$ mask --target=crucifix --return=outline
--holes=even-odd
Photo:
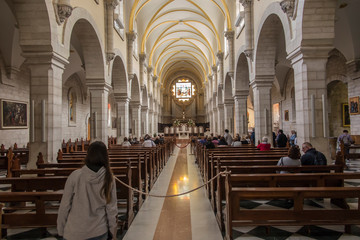
[[[182,118],[185,119],[185,106],[183,103],[182,108],[183,112],[182,113]]]

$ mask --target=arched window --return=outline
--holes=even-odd
[[[238,38],[241,32],[244,27],[245,23],[245,19],[244,16],[245,16],[244,12],[244,8],[242,4],[241,5],[240,0],[238,1],[236,1],[236,19],[235,23],[236,29],[236,38]]]
[[[76,93],[73,88],[71,88],[69,89],[68,98],[68,114],[69,124],[75,124],[76,122],[76,104],[77,100]]]
[[[125,27],[124,16],[124,2],[123,0],[119,0],[119,4],[117,6],[114,10],[114,27],[122,39],[124,40],[124,31]]]

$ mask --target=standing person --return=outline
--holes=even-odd
[[[320,152],[313,148],[312,144],[308,142],[304,142],[302,145],[302,150],[305,154],[301,156],[300,160],[302,165],[327,165],[327,160],[323,153]]]
[[[146,134],[144,138],[144,141],[142,145],[144,147],[156,147],[156,144],[152,141],[150,136],[147,134]]]
[[[287,141],[288,140],[285,134],[284,134],[282,129],[279,129],[278,131],[278,135],[276,139],[277,147],[286,147]]]
[[[224,137],[227,144],[227,145],[231,145],[233,140],[232,136],[229,134],[229,130],[227,129],[225,129],[225,132]]]
[[[255,128],[253,128],[250,138],[251,144],[255,145]]]
[[[258,144],[257,148],[261,151],[266,151],[270,150],[271,146],[271,145],[272,144],[268,143],[268,139],[267,137],[263,137],[262,139],[262,143]]]
[[[296,145],[290,147],[288,152],[288,156],[284,157],[281,157],[277,164],[277,166],[301,166],[300,156],[301,158],[301,156],[299,147]],[[290,173],[287,171],[280,171],[280,173]]]
[[[117,206],[116,185],[109,164],[109,159],[106,145],[102,142],[96,141],[89,146],[85,160],[85,165],[80,169],[73,171],[68,178],[66,182],[58,213],[57,224],[58,234],[68,240],[89,239],[105,240],[108,239],[116,239],[117,223],[117,217],[118,211]]]
[[[342,141],[344,143],[345,151],[346,154],[349,154],[349,146],[354,142],[351,137],[348,133],[348,130],[344,129],[346,130],[343,130],[343,134],[342,134],[339,136],[337,141],[340,147],[340,142]]]
[[[295,130],[291,130],[291,135],[289,139],[289,142],[290,146],[294,146],[297,145],[297,137],[296,132]]]

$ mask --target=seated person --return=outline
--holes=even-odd
[[[302,150],[305,154],[301,156],[300,161],[301,159],[301,165],[327,165],[327,160],[323,153],[320,152],[313,148],[312,144],[308,142],[304,142],[302,145]]]
[[[205,145],[206,149],[211,149],[215,148],[215,146],[213,142],[212,143],[212,138],[210,137],[208,137],[206,142]]]
[[[218,145],[219,141],[217,137],[213,137],[212,143],[215,145]]]
[[[221,145],[221,147],[228,146],[227,141],[226,143],[225,137],[221,137],[219,143],[218,144],[219,148]]]
[[[268,139],[267,137],[263,137],[262,139],[262,143],[258,144],[257,148],[261,151],[266,151],[270,150],[271,146],[271,145],[272,144],[268,143]]]
[[[244,144],[249,144],[250,140],[251,139],[247,137],[249,136],[243,136],[241,139],[241,143]]]
[[[144,138],[144,141],[142,145],[144,147],[156,147],[156,144],[152,141],[150,136],[147,134],[146,134]]]
[[[120,145],[123,146],[131,146],[131,143],[129,142],[127,137],[124,137],[124,140],[122,144]]]
[[[231,146],[234,147],[238,147],[242,146],[242,142],[240,141],[240,137],[236,137],[232,143]]]
[[[288,152],[288,156],[284,157],[281,157],[277,164],[277,166],[301,166],[300,156],[301,158],[301,156],[299,147],[296,145],[290,147]],[[280,173],[290,173],[287,171],[280,171]]]

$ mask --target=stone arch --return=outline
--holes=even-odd
[[[347,61],[345,57],[341,52],[336,49],[334,49],[329,53],[329,57],[328,60],[326,64],[326,78],[327,84],[331,84],[330,83],[335,80],[339,80],[345,82],[347,82],[347,68],[346,63]]]
[[[131,81],[131,102],[136,102],[141,103],[140,86],[139,81],[136,75],[134,75],[133,79]]]
[[[347,82],[344,82],[338,79],[332,81],[327,84],[327,95],[328,109],[329,131],[329,137],[336,137],[340,135],[345,128],[350,132],[350,124],[345,126],[344,122],[343,109],[344,105],[348,105],[348,89]]]
[[[255,57],[255,69],[256,75],[260,75],[271,76],[275,75],[277,70],[278,66],[284,66],[289,68],[290,62],[286,58],[287,54],[285,49],[288,44],[287,42],[289,41],[286,31],[279,15],[271,14],[264,20],[262,25],[257,36],[256,52]],[[282,69],[281,72],[285,72],[285,76],[287,71]],[[283,84],[279,84],[280,86]]]
[[[70,45],[73,41],[77,41],[79,46],[75,46],[75,47],[82,59],[86,73],[86,79],[98,79],[96,80],[104,79],[105,73],[105,69],[104,46],[100,32],[96,23],[91,14],[84,9],[80,8],[75,8],[67,21],[65,25],[64,36],[62,40],[68,55],[70,51]]]
[[[58,40],[57,36],[58,26],[56,22],[56,18],[52,1],[35,0],[33,1],[26,1],[26,7],[23,6],[24,3],[16,0],[13,4],[16,16],[22,16],[17,18],[18,23],[20,31],[20,41],[23,52],[34,52],[34,48],[38,52],[50,52],[58,50],[56,46],[58,46]],[[34,14],[34,9],[36,9],[36,14]],[[31,34],[28,34],[30,30]]]
[[[228,73],[225,78],[224,85],[224,100],[231,99],[233,99],[233,92],[232,94],[233,88],[232,79],[230,75]]]
[[[142,96],[141,106],[144,107],[148,107],[149,105],[148,94],[146,86],[145,85],[141,92]]]
[[[302,8],[302,17],[301,22],[302,26],[301,31],[302,41],[302,45],[313,44],[310,40],[315,39],[319,39],[322,41],[318,41],[318,45],[323,45],[332,46],[335,35],[335,16],[337,4],[337,0],[304,0],[299,2],[300,11]],[[316,8],[322,11],[316,11],[316,14],[313,13]]]
[[[129,97],[129,84],[127,78],[126,68],[125,67],[124,60],[121,55],[116,55],[113,61],[111,69],[112,69],[111,74],[111,79],[112,83],[111,84],[113,88],[114,94],[117,95],[125,96]]]
[[[236,95],[236,91],[239,91],[244,90],[248,91],[249,87],[249,70],[248,59],[245,55],[244,53],[241,53],[237,61],[236,67],[235,78],[235,83],[233,95]]]

